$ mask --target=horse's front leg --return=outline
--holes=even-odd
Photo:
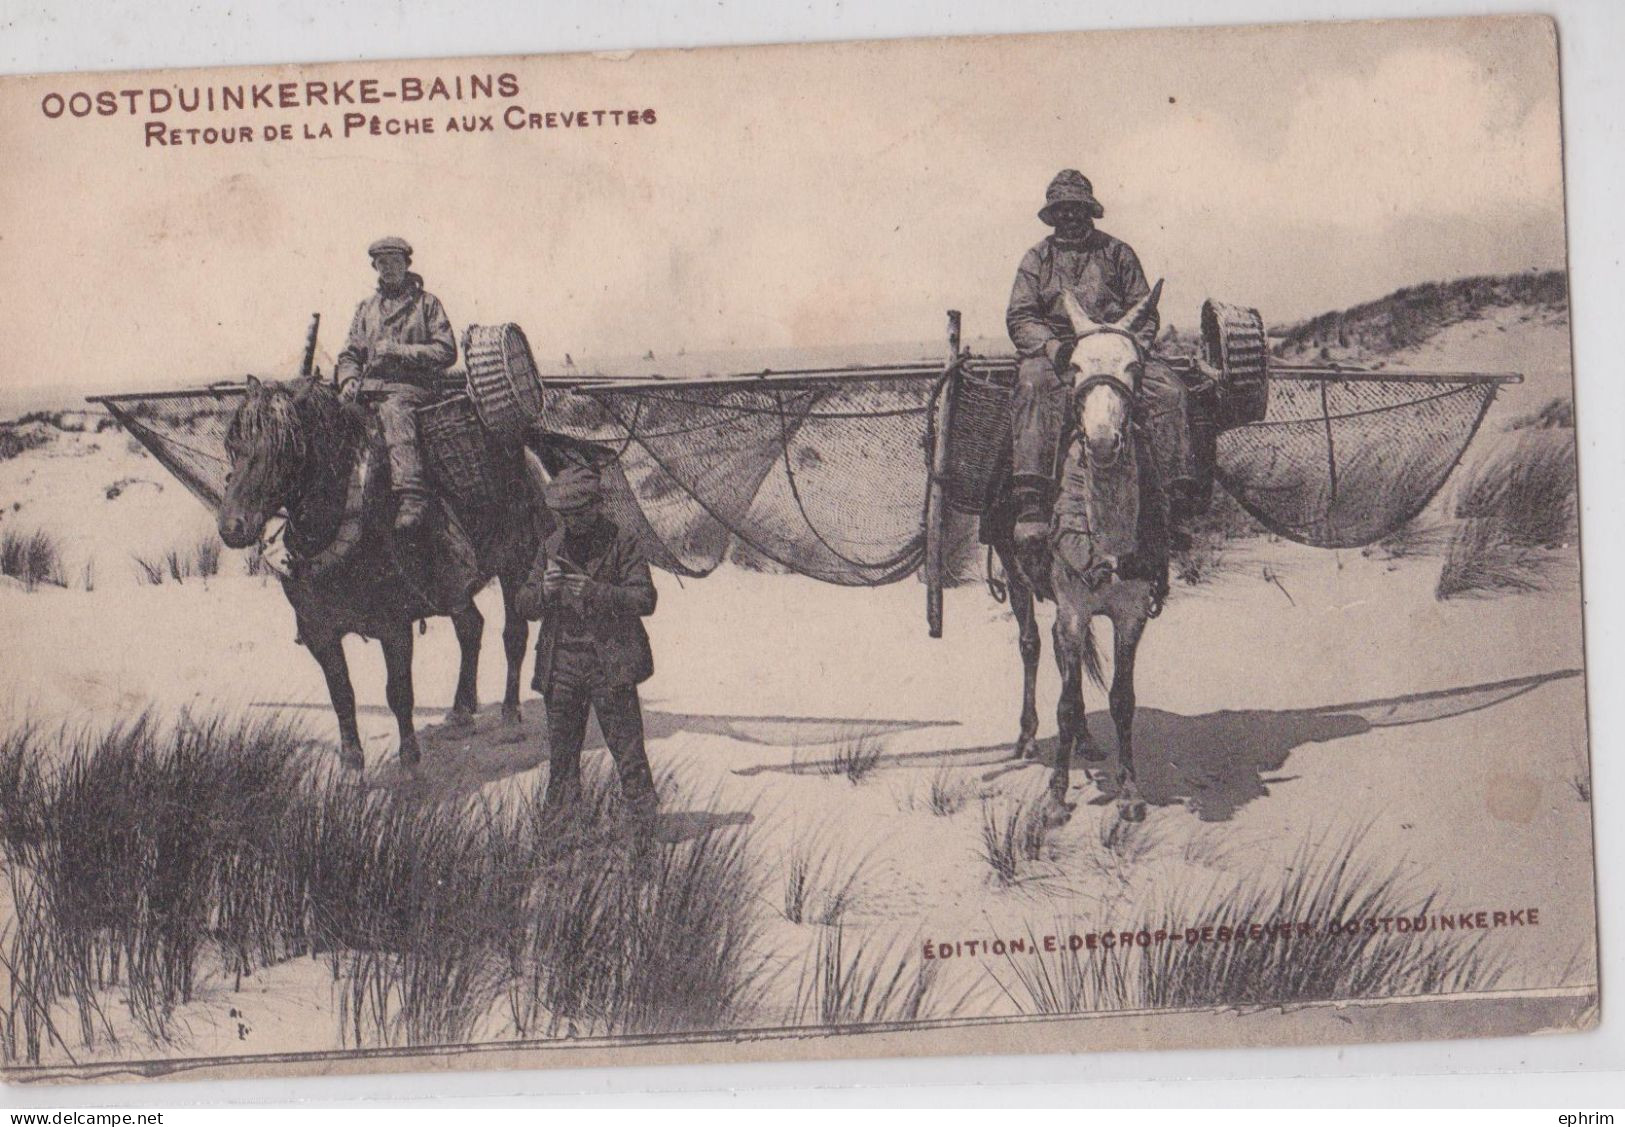
[[[462,729],[472,729],[478,707],[477,678],[480,651],[483,635],[484,620],[481,613],[471,600],[464,608],[452,613],[451,617],[460,652],[459,674],[452,709],[446,720],[446,726]]]
[[[500,580],[504,607],[504,622],[502,636],[507,665],[502,715],[504,723],[510,730],[517,729],[521,721],[520,694],[522,668],[529,637],[528,622],[515,606],[515,601],[524,580],[521,576],[503,576]]]
[[[335,631],[321,628],[310,628],[301,622],[300,635],[308,649],[322,669],[336,716],[340,735],[340,760],[343,767],[359,771],[366,767],[357,725],[355,696],[342,646],[341,636]]]
[[[1137,649],[1146,624],[1146,616],[1143,610],[1136,609],[1113,616],[1115,641],[1114,648],[1114,674],[1109,693],[1109,705],[1117,736],[1119,752],[1119,781],[1118,808],[1120,816],[1124,822],[1141,822],[1146,817],[1146,804],[1137,786],[1132,746],[1132,729],[1136,705],[1134,670]]]
[[[1089,629],[1087,619],[1080,619],[1062,606],[1057,612],[1053,633],[1056,660],[1061,679],[1060,697],[1057,706],[1058,736],[1049,792],[1048,820],[1063,823],[1069,816],[1073,806],[1067,799],[1070,788],[1070,769],[1073,748],[1086,724],[1085,708],[1082,694],[1084,633]]]
[[[1034,595],[1015,563],[1013,548],[1000,544],[995,549],[1005,570],[1009,603],[1019,629],[1018,644],[1023,666],[1023,698],[1019,734],[1013,750],[1012,759],[1035,759],[1038,754],[1036,735],[1038,724],[1038,713],[1036,705],[1036,687],[1041,651],[1041,634],[1038,625]]]
[[[386,668],[386,695],[389,706],[397,721],[399,736],[399,755],[402,765],[415,772],[420,756],[413,720],[414,696],[412,677],[413,639],[410,620],[383,631],[379,639],[383,649]]]

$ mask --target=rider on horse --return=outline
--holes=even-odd
[[[447,316],[438,298],[424,290],[421,276],[409,271],[413,249],[404,239],[386,236],[367,248],[379,280],[377,291],[358,305],[345,347],[337,361],[337,375],[344,400],[353,401],[362,391],[379,393],[376,408],[388,452],[391,483],[397,501],[395,528],[402,532],[414,531],[424,520],[429,496],[419,444],[415,409],[436,399],[435,381],[456,359],[457,345]]]
[[[1151,292],[1136,253],[1125,243],[1095,228],[1093,221],[1104,214],[1087,177],[1069,168],[1053,177],[1038,217],[1056,231],[1027,252],[1019,267],[1008,306],[1007,328],[1019,354],[1018,381],[1012,403],[1012,484],[1017,496],[1016,543],[1025,550],[1047,536],[1060,445],[1069,398],[1059,375],[1066,371],[1075,335],[1063,304],[1063,294],[1070,292],[1094,321],[1114,323]],[[1165,362],[1148,354],[1139,385],[1139,411],[1150,436],[1159,476],[1169,498],[1171,523],[1190,514],[1195,499],[1198,469],[1192,447],[1187,388]],[[1153,307],[1133,330],[1148,350],[1158,332],[1159,318]]]

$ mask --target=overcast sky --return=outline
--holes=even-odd
[[[456,324],[519,320],[543,357],[934,339],[946,307],[962,308],[970,334],[1001,335],[1004,305],[1019,256],[1047,232],[1035,217],[1048,179],[1062,166],[1083,169],[1107,209],[1100,226],[1134,245],[1151,275],[1165,275],[1164,320],[1190,326],[1205,295],[1256,306],[1275,324],[1378,296],[1400,285],[1470,274],[1561,267],[1564,257],[1556,47],[1542,19],[1503,19],[1033,37],[403,64],[173,74],[166,85],[376,76],[515,73],[524,111],[654,107],[656,125],[489,133],[158,149],[142,146],[144,116],[46,120],[39,107],[46,93],[158,85],[153,75],[0,80],[0,293],[10,321],[0,380],[9,386],[66,383],[121,389],[181,385],[271,368],[296,355],[309,312],[322,311],[329,351],[372,282],[364,246],[383,233],[415,242],[419,269]],[[320,108],[172,118],[175,125],[339,122],[339,111]],[[437,119],[504,106],[436,103],[413,111]]]

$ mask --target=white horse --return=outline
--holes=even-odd
[[[1077,751],[1091,779],[1116,796],[1120,821],[1143,822],[1147,809],[1135,779],[1132,731],[1135,708],[1134,667],[1138,644],[1167,587],[1167,502],[1156,484],[1148,440],[1136,424],[1134,408],[1147,353],[1131,329],[1155,309],[1163,286],[1160,279],[1148,295],[1114,324],[1095,322],[1069,292],[1062,299],[1076,337],[1068,372],[1073,419],[1048,541],[1035,554],[1019,555],[1008,532],[992,537],[1010,580],[1010,604],[1020,627],[1025,679],[1023,711],[1016,755],[1036,755],[1035,687],[1039,648],[1032,578],[1046,575],[1058,608],[1052,635],[1062,684],[1057,712],[1059,731],[1046,815],[1051,822],[1064,822],[1074,807],[1067,799],[1073,753]],[[1114,627],[1114,672],[1107,699],[1118,739],[1114,766],[1089,737],[1083,695],[1083,675],[1104,689],[1104,676],[1092,629],[1096,615],[1108,616]]]

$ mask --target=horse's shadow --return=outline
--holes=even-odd
[[[1410,725],[1457,716],[1497,705],[1553,681],[1582,675],[1582,670],[1570,669],[1509,680],[1415,694],[1302,709],[1221,711],[1189,716],[1151,707],[1138,708],[1134,721],[1135,777],[1144,798],[1153,805],[1185,804],[1204,821],[1226,821],[1249,802],[1269,794],[1269,786],[1292,781],[1278,774],[1294,749],[1358,735],[1375,728]],[[881,756],[877,768],[917,768],[950,765],[988,767],[981,777],[987,782],[1028,768],[1053,766],[1056,739],[1041,739],[1036,760],[1011,760],[1009,744],[972,746]],[[1102,754],[1115,758],[1117,747],[1114,725],[1104,709],[1089,714],[1089,731]],[[770,764],[739,769],[738,774],[817,772],[831,762],[801,761],[790,765]],[[1081,781],[1082,760],[1074,756],[1072,766]]]
[[[1372,729],[1440,720],[1492,707],[1553,681],[1580,676],[1582,670],[1568,669],[1497,682],[1303,709],[1219,711],[1188,716],[1148,706],[1137,709],[1134,730],[1136,779],[1146,800],[1155,805],[1185,804],[1204,821],[1224,821],[1275,786],[1292,780],[1278,774],[1296,748],[1362,734]],[[402,788],[443,800],[468,796],[488,784],[541,767],[548,761],[542,702],[529,701],[519,726],[505,726],[496,703],[480,710],[470,730],[429,723],[419,729],[424,759],[417,777],[408,776],[391,760],[368,771],[369,784]],[[645,737],[652,742],[682,734],[713,735],[758,746],[802,748],[837,745],[853,738],[877,738],[935,727],[955,727],[955,721],[682,713],[645,708]],[[880,755],[876,769],[921,769],[941,766],[984,767],[984,781],[1053,763],[1055,738],[1040,740],[1038,759],[1011,760],[1009,744],[962,746]],[[679,841],[752,820],[745,812],[664,811],[659,836]],[[735,775],[818,774],[840,765],[833,759],[798,758],[734,767]],[[1100,708],[1089,713],[1090,733],[1103,755],[1116,756],[1116,735],[1108,713]],[[601,750],[606,746],[595,721],[589,725],[584,751]],[[263,708],[324,709],[324,704],[259,702]],[[1072,764],[1081,779],[1081,762],[1075,757]],[[382,706],[359,709],[388,713]]]

